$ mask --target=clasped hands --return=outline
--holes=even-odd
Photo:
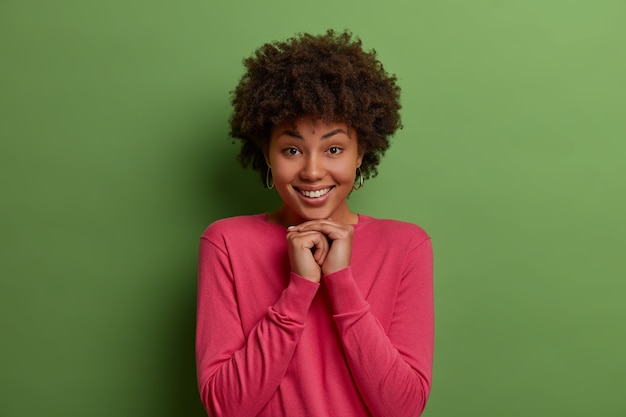
[[[308,221],[295,226],[290,226],[286,236],[291,269],[296,274],[308,280],[315,282],[320,282],[322,276],[336,272],[350,265],[354,228],[350,225],[338,223],[330,219]]]

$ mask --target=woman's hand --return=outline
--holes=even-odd
[[[288,254],[292,271],[302,277],[314,282],[320,282],[322,273],[321,267],[325,260],[329,249],[329,243],[327,238],[324,234],[317,231],[300,231],[296,230],[297,226],[288,228],[287,239]]]
[[[318,258],[316,250],[315,256],[317,264],[321,266],[321,273],[325,275],[336,272],[350,265],[354,228],[350,225],[338,223],[329,218],[325,220],[316,220],[308,221],[297,226],[293,226],[289,229],[290,233],[296,236],[300,235],[305,236],[309,233],[314,233],[322,235],[327,242],[323,253]]]

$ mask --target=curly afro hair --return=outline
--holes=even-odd
[[[272,126],[287,121],[306,115],[327,122],[344,122],[357,131],[359,150],[364,153],[361,168],[362,175],[366,179],[378,175],[377,166],[390,144],[388,139],[401,125],[400,114],[400,89],[396,84],[396,77],[386,73],[381,62],[377,60],[375,50],[364,52],[360,38],[354,38],[348,30],[340,33],[329,30],[323,35],[300,34],[283,42],[274,42],[263,45],[250,57],[244,60],[246,72],[231,95],[233,110],[230,120],[231,136],[243,141],[238,158],[244,167],[251,165],[264,182],[267,169],[263,150],[268,143]]]

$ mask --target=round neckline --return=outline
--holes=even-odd
[[[287,228],[279,224],[270,221],[269,218],[270,213],[266,212],[264,213],[258,214],[257,217],[265,223],[274,227],[274,226],[282,230],[287,230]],[[370,219],[370,217],[356,212],[357,216],[358,222],[352,225],[355,229],[357,228],[361,225],[366,221]]]

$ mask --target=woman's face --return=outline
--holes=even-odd
[[[355,223],[356,215],[349,210],[346,199],[354,184],[357,168],[361,163],[363,154],[359,154],[356,131],[344,123],[327,123],[307,117],[297,119],[295,123],[285,122],[274,126],[271,131],[269,145],[266,151],[266,159],[271,168],[272,176],[277,190],[283,201],[283,205],[280,212],[282,224],[298,224],[307,220],[331,218],[337,222],[348,223]]]

